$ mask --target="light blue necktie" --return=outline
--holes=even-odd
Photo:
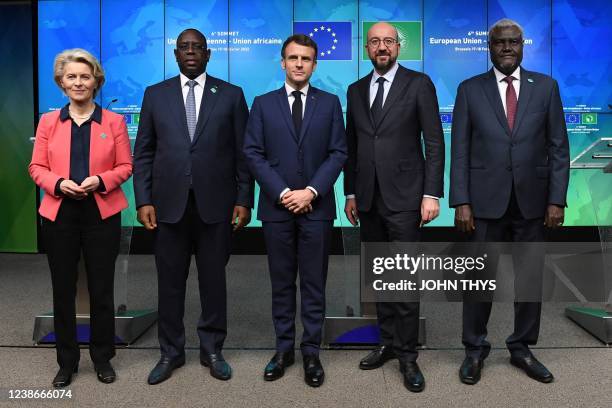
[[[197,122],[196,117],[196,108],[194,88],[198,83],[194,80],[189,80],[186,84],[190,87],[187,95],[185,107],[188,130],[191,141],[193,141],[194,136]]]

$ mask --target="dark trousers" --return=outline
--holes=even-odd
[[[81,201],[65,198],[62,202],[55,222],[43,218],[43,233],[52,280],[54,320],[56,338],[57,360],[60,367],[73,368],[81,358],[76,336],[75,301],[79,259],[82,251],[84,257],[90,300],[91,328],[90,343],[90,355],[94,364],[106,363],[115,355],[114,342],[115,333],[114,310],[114,278],[115,262],[119,252],[121,228],[121,217],[118,213],[102,221],[93,195]]]
[[[319,351],[325,314],[325,288],[327,276],[329,251],[333,221],[325,221],[310,220],[303,216],[298,216],[288,221],[280,222],[263,222],[263,229],[268,256],[272,293],[272,313],[276,336],[276,349],[280,352],[286,352],[294,349],[295,343],[296,288],[296,280],[299,269],[301,302],[301,317],[304,330],[300,347],[303,355],[317,355]]]
[[[188,277],[191,256],[194,252],[198,272],[201,312],[197,328],[201,352],[208,354],[220,352],[227,334],[227,316],[225,267],[230,255],[231,245],[231,222],[207,224],[202,221],[198,213],[194,195],[190,192],[184,215],[178,223],[158,223],[155,245],[155,256],[158,275],[158,337],[162,355],[171,358],[184,357],[185,331],[183,322],[185,303],[186,281]]]
[[[508,208],[502,219],[485,219],[475,218],[475,230],[469,239],[473,242],[543,242],[545,237],[542,218],[532,219],[525,219],[522,215],[513,191]],[[492,302],[483,302],[463,301],[463,328],[462,341],[468,356],[478,358],[486,358],[492,345],[486,340],[487,332],[487,325],[492,307]],[[514,302],[514,332],[506,339],[506,344],[511,354],[518,356],[530,356],[528,345],[536,345],[540,326],[541,302]],[[530,263],[527,258],[529,254],[513,254],[513,261],[515,273],[515,279],[529,280],[529,282],[515,282],[515,288],[524,288],[530,285],[535,288],[541,288],[541,270],[534,270],[534,274],[526,277],[526,265]]]
[[[380,331],[380,340],[382,345],[391,346],[401,362],[411,362],[416,361],[418,354],[416,349],[418,340],[419,318],[419,302],[376,302],[378,324]],[[359,213],[361,242],[417,242],[420,238],[419,226],[421,218],[419,210],[411,211],[393,212],[386,206],[377,188],[370,211]]]

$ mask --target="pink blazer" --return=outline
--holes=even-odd
[[[97,175],[101,177],[106,190],[102,192],[93,192],[102,219],[106,219],[129,206],[120,185],[128,179],[132,173],[132,158],[127,129],[123,116],[103,109],[101,124],[91,121],[90,157],[89,164],[90,175]],[[71,132],[72,120],[61,122],[60,117],[60,110],[43,114],[38,125],[32,158],[29,168],[29,172],[33,180],[45,193],[39,209],[40,215],[50,220],[55,221],[63,197],[55,195],[55,188],[57,181],[61,178],[69,179]]]

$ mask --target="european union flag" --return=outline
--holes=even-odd
[[[452,113],[440,113],[441,124],[442,123],[452,123]]]
[[[293,32],[307,35],[317,43],[318,51],[318,60],[352,60],[352,27],[351,22],[329,22],[297,21],[293,23]]]
[[[125,122],[128,125],[132,123],[132,115],[130,114],[124,114]]]
[[[566,113],[565,116],[565,120],[567,124],[580,124],[581,122],[579,113]]]

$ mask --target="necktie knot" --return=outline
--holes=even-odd
[[[190,80],[186,82],[188,83],[186,84],[190,87],[189,88],[193,89],[197,84],[198,83],[194,80]]]
[[[512,83],[515,79],[513,76],[506,76],[508,77],[503,78],[503,82],[504,80],[507,84],[511,85]]]
[[[379,77],[376,81],[380,86],[382,84],[387,80],[383,77]]]
[[[302,94],[302,92],[300,91],[292,91],[292,93],[291,93],[293,97],[297,99],[297,98],[301,98]]]

